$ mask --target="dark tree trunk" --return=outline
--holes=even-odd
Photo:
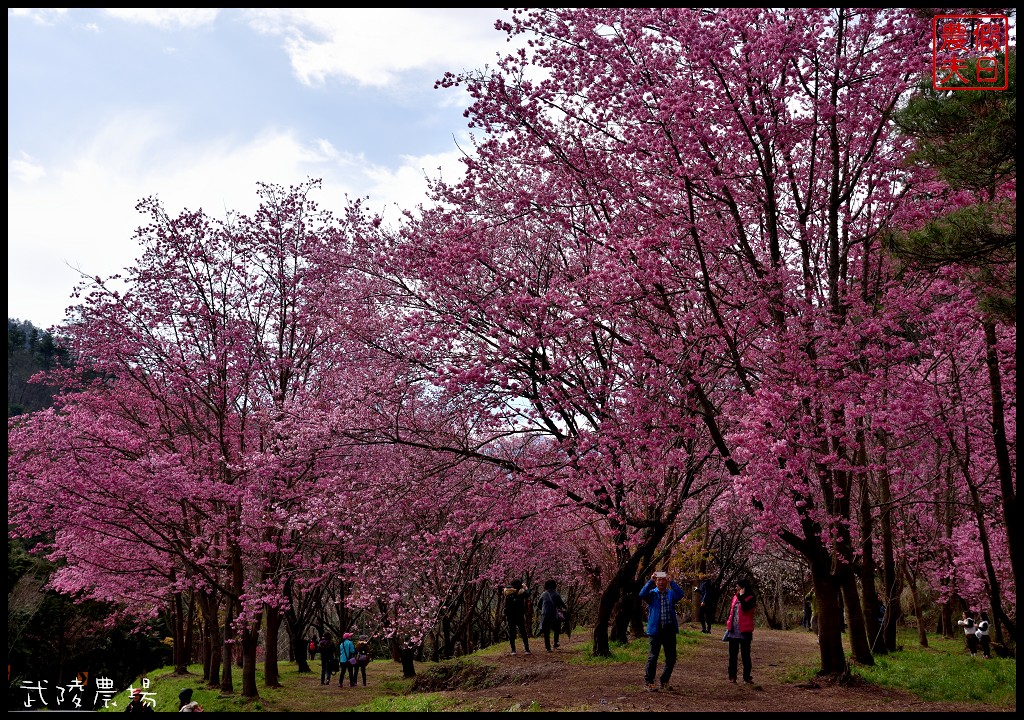
[[[997,339],[994,322],[987,320],[983,323],[986,348],[986,363],[988,371],[991,391],[992,417],[991,422],[999,477],[1006,538],[1014,580],[1014,587],[1019,588],[1019,567],[1021,559],[1021,534],[1018,529],[1016,517],[1016,477],[1010,458],[1005,422],[1003,397],[997,351]],[[1015,628],[1013,624],[1007,624],[1011,639],[1015,639]],[[998,641],[999,623],[995,623]],[[1006,622],[1007,618],[1003,617],[1002,622]]]
[[[620,599],[634,587],[638,567],[643,559],[652,557],[653,553],[667,532],[667,526],[661,523],[656,523],[648,530],[641,545],[631,552],[626,548],[624,536],[622,542],[617,544],[617,554],[619,558],[619,566],[615,574],[605,587],[600,597],[593,633],[593,655],[601,657],[610,657],[609,627],[613,612],[620,603]]]
[[[262,625],[262,611],[251,621],[246,623],[241,634],[242,682],[242,697],[249,699],[258,698],[259,696],[256,679],[257,659],[257,653],[260,629]]]
[[[848,631],[851,647],[852,655],[855,661],[864,665],[874,665],[874,659],[870,649],[865,626],[865,621],[860,600],[858,593],[856,579],[852,572],[847,571],[840,574],[843,596],[845,601]]]
[[[190,648],[187,648],[185,627],[186,623],[182,595],[180,591],[174,593],[172,597],[170,617],[173,643],[173,659],[174,673],[180,675],[187,674]]]
[[[883,559],[882,573],[884,586],[883,599],[885,606],[882,633],[885,651],[894,652],[897,648],[897,636],[898,622],[902,616],[901,598],[903,589],[902,576],[896,564],[892,523],[892,504],[890,480],[887,468],[887,460],[883,460],[882,467],[879,477],[879,487],[881,511],[880,518]]]
[[[848,673],[846,655],[842,642],[842,623],[839,599],[840,588],[830,571],[831,565],[830,558],[826,555],[822,559],[825,563],[819,563],[811,568],[817,606],[818,624],[819,652],[821,660],[820,675],[844,675]]]
[[[229,694],[234,693],[233,680],[233,668],[234,632],[233,625],[235,605],[233,599],[226,598],[226,608],[223,626],[223,646],[224,648],[220,688],[221,692]]]
[[[908,567],[905,561],[902,566],[904,576],[906,577],[907,584],[910,589],[915,614],[917,623],[919,646],[927,648],[928,646],[927,634],[923,616],[922,608],[916,581],[911,575]]]
[[[264,670],[265,676],[265,686],[269,688],[281,687],[278,666],[278,649],[280,629],[282,622],[282,616],[278,608],[268,605],[265,608],[266,617]]]
[[[871,499],[868,487],[866,472],[862,477],[860,497],[861,497],[860,517],[862,546],[860,569],[860,583],[862,587],[864,624],[870,652],[885,653],[885,648],[879,620],[879,598],[875,587],[876,571],[874,555],[874,522]]]
[[[218,687],[220,682],[220,666],[222,661],[223,639],[220,630],[218,595],[214,592],[208,592],[199,591],[197,600],[203,618],[204,634],[204,679],[211,688]]]
[[[402,665],[404,678],[411,678],[416,676],[414,661],[416,648],[408,643],[401,647],[400,652],[400,658]]]

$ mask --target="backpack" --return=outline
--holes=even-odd
[[[526,605],[527,597],[519,594],[513,594],[505,596],[505,616],[519,617],[523,616],[526,610]]]
[[[308,648],[310,652],[315,652],[317,649],[317,645],[315,640],[310,640]]]

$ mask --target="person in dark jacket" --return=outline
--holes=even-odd
[[[355,648],[357,660],[357,677],[361,672],[362,681],[362,685],[366,686],[367,682],[366,677],[366,668],[371,659],[370,650],[370,645],[368,639],[363,635],[355,644]]]
[[[651,692],[659,689],[654,683],[659,652],[664,649],[664,665],[660,680],[660,689],[669,689],[670,678],[676,659],[676,636],[679,628],[674,605],[685,595],[682,588],[664,572],[655,572],[640,591],[639,596],[648,606],[647,634],[649,638],[649,654],[645,666],[644,679],[646,689]]]
[[[544,585],[545,591],[540,598],[541,629],[543,633],[545,646],[547,653],[552,651],[550,639],[551,630],[554,634],[554,648],[559,649],[559,638],[561,627],[567,607],[561,596],[557,591],[557,582],[550,578]]]
[[[151,704],[146,702],[146,698],[144,696],[144,692],[142,688],[136,688],[132,691],[130,703],[125,707],[124,712],[133,712],[150,713],[154,712],[154,708]]]
[[[330,685],[333,674],[339,672],[339,648],[333,641],[331,634],[327,632],[321,640],[319,648],[322,669],[321,674],[321,685]]]
[[[735,594],[732,601],[726,625],[727,629],[723,639],[729,642],[729,661],[728,670],[730,682],[735,683],[737,679],[738,665],[738,655],[742,654],[743,670],[743,679],[745,683],[753,683],[752,672],[751,647],[754,624],[754,613],[756,606],[756,599],[749,580],[744,577],[737,581]]]
[[[517,630],[523,639],[524,654],[530,655],[527,630],[525,622],[526,612],[526,602],[529,590],[520,579],[514,579],[510,585],[504,588],[504,613],[507,623],[512,656],[516,654],[516,636]]]
[[[698,613],[703,633],[708,634],[712,633],[712,622],[714,611],[715,599],[711,581],[705,578],[700,581],[697,587],[699,598],[699,609]]]

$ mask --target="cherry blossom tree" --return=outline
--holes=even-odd
[[[59,531],[53,551],[69,563],[59,580],[65,589],[86,588],[107,596],[120,592],[142,562],[146,580],[130,580],[146,596],[191,586],[223,600],[224,631],[229,644],[237,630],[244,658],[242,694],[254,697],[256,646],[264,612],[273,620],[288,601],[283,593],[304,529],[299,511],[319,479],[336,470],[322,460],[334,442],[321,415],[336,411],[343,349],[324,309],[343,306],[345,283],[324,260],[345,247],[345,233],[364,221],[358,206],[350,208],[346,227],[318,209],[308,195],[318,182],[287,190],[263,184],[259,212],[215,223],[199,211],[169,217],[154,197],[139,203],[152,222],[137,231],[143,253],[118,290],[118,278],[88,282],[88,293],[66,330],[80,364],[62,373],[66,388],[56,409],[12,430],[12,519],[24,532]],[[223,666],[222,688],[232,689],[230,651]],[[268,647],[277,648],[276,623],[268,623]],[[268,684],[275,684],[273,652],[268,653]],[[210,619],[218,616],[213,602],[203,609]]]
[[[908,179],[901,165],[909,147],[890,120],[927,62],[928,23],[914,12],[870,10],[776,10],[597,9],[521,12],[505,29],[532,37],[532,49],[505,59],[496,72],[448,76],[445,85],[465,84],[474,100],[466,115],[482,133],[461,184],[437,187],[436,199],[457,210],[426,215],[388,252],[400,304],[415,324],[409,340],[431,359],[449,347],[453,360],[432,366],[440,384],[454,377],[461,388],[476,385],[491,416],[504,419],[493,431],[546,435],[565,451],[565,479],[539,478],[566,493],[588,454],[601,465],[580,505],[604,498],[597,477],[627,501],[644,496],[672,520],[685,507],[695,517],[703,510],[692,492],[727,470],[736,488],[722,500],[747,509],[764,541],[780,540],[798,551],[810,566],[820,604],[822,671],[845,671],[838,598],[842,592],[855,660],[872,662],[855,568],[863,542],[874,534],[870,515],[890,492],[878,486],[886,467],[882,440],[897,420],[878,411],[908,401],[918,389],[902,368],[919,356],[919,339],[906,331],[937,293],[908,284],[881,252],[880,234],[899,221]],[[885,540],[882,563],[887,587],[896,577],[894,550]],[[869,613],[877,603],[872,572],[859,577]],[[614,516],[627,527],[646,527],[652,516]],[[623,553],[623,574],[635,577],[638,564]]]

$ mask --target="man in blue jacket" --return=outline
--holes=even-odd
[[[674,605],[685,595],[682,588],[664,572],[655,572],[641,590],[639,596],[648,606],[647,633],[649,637],[650,649],[645,668],[645,686],[648,691],[653,692],[659,689],[654,682],[659,652],[664,648],[664,667],[660,679],[660,689],[669,689],[669,681],[676,659],[676,636],[679,629]]]

